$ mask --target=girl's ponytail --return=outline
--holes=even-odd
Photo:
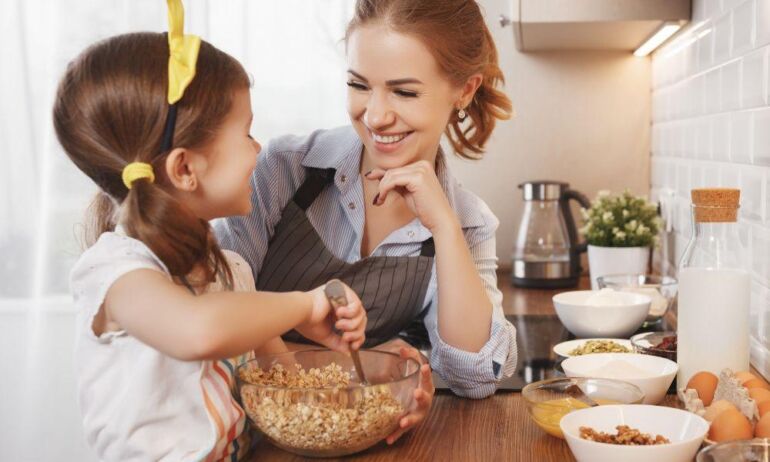
[[[171,275],[183,279],[192,274],[196,276],[194,280],[186,281],[193,286],[202,286],[214,281],[218,273],[222,274],[226,285],[232,288],[232,274],[215,240],[209,222],[198,217],[169,193],[146,179],[139,179],[134,181],[122,204],[121,221],[128,235],[143,242],[163,261]],[[192,270],[201,271],[197,273]]]

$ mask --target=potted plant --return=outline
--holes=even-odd
[[[634,196],[628,190],[617,196],[611,196],[608,191],[600,191],[591,207],[582,211],[585,225],[579,230],[586,238],[588,245],[588,258],[592,289],[598,289],[597,278],[604,275],[625,273],[646,274],[648,266],[651,247],[657,243],[660,220],[657,214],[657,207],[645,198]]]

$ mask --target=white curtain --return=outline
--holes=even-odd
[[[0,386],[0,460],[90,460],[83,441],[76,404],[72,368],[73,308],[68,291],[68,272],[82,250],[80,238],[83,212],[95,191],[93,184],[71,164],[58,145],[52,128],[51,112],[56,85],[68,62],[88,45],[105,37],[131,31],[166,31],[166,2],[162,0],[1,0],[0,7],[0,129],[0,214],[0,369],[4,371]],[[352,12],[353,0],[185,0],[187,32],[196,34],[239,59],[252,77],[253,135],[264,144],[272,137],[287,133],[306,133],[314,129],[345,124],[344,52],[341,41],[346,23]]]

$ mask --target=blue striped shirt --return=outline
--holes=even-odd
[[[306,137],[285,136],[271,141],[266,151],[262,153],[252,177],[253,194],[252,199],[253,210],[250,215],[219,220],[214,225],[217,236],[223,247],[237,252],[250,263],[257,281],[266,254],[269,241],[280,218],[283,209],[305,178],[305,167],[336,169],[334,185],[325,189],[307,210],[307,216],[329,250],[338,258],[351,263],[359,260],[365,217],[363,186],[360,177],[360,163],[363,144],[351,126],[317,131]],[[502,377],[513,375],[517,359],[515,328],[504,317],[501,292],[497,289],[495,234],[499,221],[481,199],[460,187],[449,171],[441,150],[437,159],[437,176],[450,204],[457,214],[473,259],[493,307],[493,317],[488,341],[479,352],[464,351],[444,342],[438,332],[437,313],[439,306],[435,262],[424,303],[429,308],[424,320],[431,341],[430,364],[455,393],[461,396],[481,398],[491,395]],[[416,219],[391,234],[372,252],[372,256],[418,256],[422,242],[431,237],[431,232]]]

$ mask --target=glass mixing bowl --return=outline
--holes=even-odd
[[[397,429],[399,420],[412,405],[414,391],[419,384],[419,365],[414,359],[405,359],[394,353],[372,350],[360,350],[360,356],[367,382],[365,386],[358,383],[353,362],[348,355],[326,349],[314,349],[258,357],[238,367],[236,377],[241,403],[251,421],[276,446],[299,455],[314,457],[337,457],[362,451],[376,444]],[[350,376],[349,384],[339,380],[342,376]]]

